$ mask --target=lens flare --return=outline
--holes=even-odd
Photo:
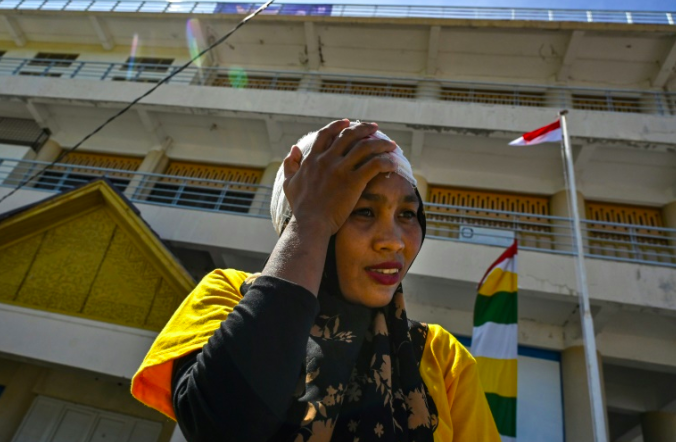
[[[192,58],[196,57],[200,51],[200,44],[204,45],[205,41],[199,21],[199,19],[192,18],[186,21],[186,40],[190,56]],[[202,56],[199,59],[195,60],[193,64],[198,68],[202,68],[204,61]]]
[[[243,67],[234,66],[229,69],[228,74],[228,79],[231,87],[236,88],[246,88],[248,84],[248,76]]]
[[[129,60],[127,64],[127,72],[126,77],[129,81],[133,76],[137,50],[138,49],[139,39],[138,34],[134,33],[132,40],[130,55]]]

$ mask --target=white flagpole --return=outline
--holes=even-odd
[[[595,335],[590,306],[584,253],[577,199],[577,193],[572,154],[566,120],[567,110],[562,110],[559,114],[563,137],[562,146],[569,179],[569,192],[573,215],[573,223],[576,248],[576,267],[580,309],[582,330],[585,354],[587,377],[592,415],[592,420],[595,442],[608,442],[602,393]]]

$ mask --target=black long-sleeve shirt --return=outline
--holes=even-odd
[[[319,305],[315,296],[299,285],[274,277],[260,276],[202,349],[175,361],[172,379],[173,407],[182,432],[189,442],[228,442],[232,441],[261,442],[286,440],[289,434],[299,427],[304,410],[294,409],[292,399],[305,361],[306,345],[310,330],[319,311]]]

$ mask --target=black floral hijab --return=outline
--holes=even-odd
[[[435,405],[419,373],[419,367],[427,335],[427,325],[408,320],[401,284],[387,307],[373,309],[347,302],[340,293],[335,262],[335,246],[332,238],[327,255],[324,275],[318,296],[320,311],[311,329],[307,344],[306,357],[288,418],[291,425],[282,431],[285,435],[279,439],[291,442],[316,442],[345,441],[353,442],[392,441],[431,442],[437,425],[437,413]],[[416,189],[420,205],[417,216],[424,234],[426,225],[422,200]],[[242,286],[242,295],[248,288],[250,281]]]

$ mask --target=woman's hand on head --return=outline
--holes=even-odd
[[[294,145],[283,163],[285,177],[284,191],[292,209],[296,223],[314,231],[318,230],[330,236],[336,233],[344,223],[354,208],[369,181],[381,173],[390,173],[396,171],[396,164],[386,155],[379,155],[396,149],[396,144],[390,141],[374,138],[366,139],[377,131],[377,125],[373,123],[362,123],[349,127],[349,120],[339,120],[331,123],[319,131],[307,157],[303,160],[300,148]]]

